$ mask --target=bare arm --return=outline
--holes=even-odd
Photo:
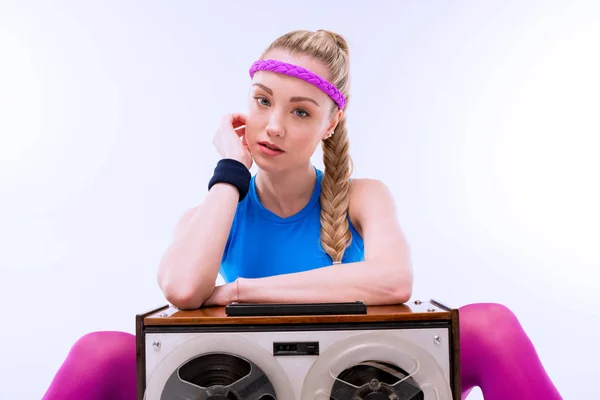
[[[234,186],[224,183],[220,183],[213,186],[202,204],[190,210],[184,214],[177,225],[172,243],[167,249],[159,265],[158,276],[158,283],[168,302],[181,309],[194,309],[200,307],[205,300],[212,294],[218,274],[224,250],[235,214],[239,198],[239,192]]]
[[[365,261],[330,266],[308,271],[274,276],[256,279],[241,279],[236,283],[230,285],[239,285],[235,289],[240,302],[331,302],[361,300],[371,305],[396,304],[407,302],[412,294],[413,276],[408,247],[398,222],[394,202],[387,188],[380,181],[362,180],[354,182],[351,197],[351,217],[362,233],[365,244]]]
[[[160,261],[158,273],[158,283],[166,299],[173,305],[181,309],[195,309],[200,307],[213,292],[225,248],[239,200],[239,192],[236,187],[227,183],[217,183],[211,187],[207,196],[201,205],[190,210],[183,215],[177,225],[173,240]],[[249,148],[244,144],[246,115],[235,113],[224,116],[212,141],[221,157],[236,160],[244,165],[249,170],[253,163]]]
[[[399,304],[408,301],[411,295],[411,291],[399,278],[393,278],[384,271],[398,270],[398,266],[382,264],[372,260],[346,264],[335,265],[308,271],[256,279],[239,279],[239,301],[253,303],[270,303],[335,302],[356,301],[361,300],[370,305]]]

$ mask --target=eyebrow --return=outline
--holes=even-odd
[[[290,102],[295,102],[308,101],[313,103],[319,106],[319,105],[314,99],[307,97],[298,96],[294,96],[290,98]],[[266,91],[269,95],[273,96],[273,92],[271,89],[264,85],[259,83],[254,83],[253,86],[257,86],[261,88]]]

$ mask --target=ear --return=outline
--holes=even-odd
[[[338,110],[334,115],[331,120],[331,121],[326,130],[322,139],[325,140],[330,137],[333,133],[338,124],[342,117],[344,112],[343,110],[338,109]]]

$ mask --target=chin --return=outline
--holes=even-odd
[[[261,170],[265,172],[271,172],[269,173],[279,172],[284,169],[281,163],[278,162],[278,160],[273,160],[265,159],[259,155],[253,159],[256,166]]]
[[[289,160],[279,157],[272,158],[264,155],[258,149],[258,153],[253,159],[254,163],[260,170],[268,173],[275,174],[283,172],[290,169]]]

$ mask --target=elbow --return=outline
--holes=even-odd
[[[403,304],[409,302],[413,293],[413,282],[412,273],[409,271],[403,271],[402,273],[398,273],[397,268],[392,274],[396,279],[384,279],[388,286],[387,289],[390,298],[389,302],[392,304]]]
[[[194,310],[200,308],[206,299],[210,296],[211,292],[214,288],[210,289],[208,287],[204,288],[187,287],[180,285],[176,285],[165,283],[160,286],[166,301],[180,310]]]
[[[393,297],[393,300],[395,304],[403,304],[409,302],[412,296],[412,287],[401,287],[395,290]]]
[[[202,304],[202,301],[200,301],[192,295],[186,294],[185,292],[173,291],[169,291],[164,293],[165,297],[169,304],[173,305],[180,310],[194,310],[200,308]]]

